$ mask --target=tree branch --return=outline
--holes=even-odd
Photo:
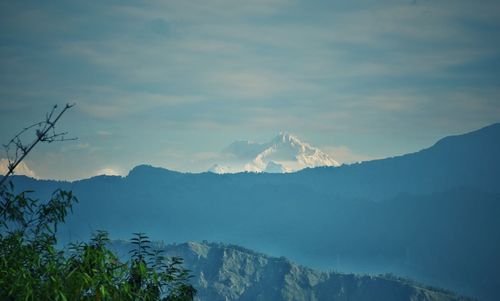
[[[57,133],[55,131],[55,126],[60,118],[68,109],[72,108],[76,104],[66,104],[65,106],[53,120],[53,117],[58,105],[53,107],[50,113],[46,114],[46,118],[45,121],[35,123],[23,129],[11,139],[7,145],[4,145],[8,157],[11,146],[15,146],[14,159],[7,158],[9,162],[8,166],[8,170],[0,182],[0,188],[4,184],[8,177],[13,173],[15,169],[30,152],[39,142],[45,142],[49,143],[59,141],[75,140],[78,138],[64,138],[67,132]],[[22,143],[21,136],[35,127],[37,127],[35,140],[31,143],[26,145]]]

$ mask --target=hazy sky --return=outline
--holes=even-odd
[[[146,163],[178,170],[198,171],[224,147],[235,140],[248,139],[265,143],[282,130],[290,131],[304,140],[329,152],[335,160],[345,162],[384,157],[415,151],[429,146],[443,136],[466,132],[500,121],[500,1],[443,0],[423,1],[303,1],[265,0],[91,1],[37,1],[0,1],[0,141],[4,143],[21,128],[43,117],[53,104],[78,103],[62,118],[59,128],[79,137],[79,141],[39,146],[25,162],[38,177],[75,179],[95,175],[105,169],[125,174],[136,164]]]

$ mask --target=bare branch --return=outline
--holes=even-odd
[[[9,141],[4,147],[7,154],[8,166],[8,170],[0,182],[0,188],[2,186],[9,176],[13,173],[15,169],[34,147],[38,142],[45,142],[47,143],[65,141],[75,140],[78,138],[66,138],[67,132],[57,133],[55,129],[56,124],[60,118],[68,109],[72,108],[76,104],[68,104],[55,116],[57,105],[54,105],[50,112],[46,114],[44,121],[41,121],[24,128]],[[35,133],[35,138],[31,143],[27,144],[23,143],[21,137],[34,128],[36,128]],[[11,151],[12,147],[16,149],[12,153]]]

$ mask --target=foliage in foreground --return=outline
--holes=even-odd
[[[72,206],[77,200],[71,192],[56,190],[48,202],[42,203],[29,197],[29,191],[14,195],[12,185],[9,190],[0,186],[0,300],[151,300],[182,301],[193,300],[196,291],[188,282],[190,277],[188,271],[182,268],[182,259],[177,257],[169,258],[162,256],[160,251],[151,249],[149,238],[138,232],[131,241],[135,246],[129,261],[123,263],[107,246],[109,239],[106,232],[97,232],[88,243],[71,244],[68,251],[58,250],[56,235],[58,224],[64,223],[67,213],[72,210]]]

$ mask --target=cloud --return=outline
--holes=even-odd
[[[346,145],[363,153],[390,154],[401,149],[401,140],[408,149],[417,144],[424,145],[439,135],[470,130],[498,120],[499,43],[498,38],[500,2],[487,0],[477,3],[463,0],[423,1],[317,1],[258,0],[242,3],[229,0],[151,1],[138,3],[97,1],[65,2],[57,0],[61,5],[45,6],[33,0],[29,7],[13,2],[1,6],[0,19],[6,30],[0,30],[0,38],[7,41],[0,50],[0,111],[4,113],[0,122],[0,141],[8,141],[8,134],[23,126],[19,117],[36,120],[40,110],[62,100],[76,99],[75,118],[71,122],[71,133],[86,139],[87,152],[99,147],[102,162],[93,160],[86,173],[99,169],[117,155],[109,149],[119,144],[125,150],[118,160],[137,162],[154,156],[153,152],[173,146],[171,137],[183,143],[185,165],[196,159],[195,153],[214,151],[221,132],[236,138],[244,132],[258,137],[284,129],[307,131],[314,134],[318,145]],[[37,163],[37,172],[49,176],[51,171]],[[63,156],[83,156],[87,153],[73,151]],[[171,165],[181,166],[180,158]],[[346,161],[357,161],[355,156]]]
[[[16,168],[14,171],[15,176],[16,175],[23,175],[34,178],[38,178],[35,172],[31,169],[28,166],[23,160]],[[8,166],[9,162],[7,159],[3,158],[1,159],[0,160],[0,173],[1,175],[5,175],[8,171]]]
[[[140,92],[136,91],[127,93],[111,87],[89,87],[84,95],[78,98],[80,110],[89,116],[104,119],[118,119],[128,117],[135,115],[139,115],[145,112],[172,109],[180,106],[184,106],[195,103],[201,98],[194,96],[173,95],[164,93],[158,93]],[[99,130],[97,134],[103,136],[109,136],[111,132]]]
[[[123,176],[123,173],[113,168],[106,167],[106,168],[101,169],[96,171],[94,174],[96,176],[101,175],[118,176]]]
[[[83,150],[88,149],[91,147],[89,143],[75,143],[77,144],[63,145],[61,148],[62,151],[77,150]]]
[[[320,148],[332,158],[342,164],[349,164],[358,162],[363,161],[367,161],[376,159],[375,157],[367,155],[359,154],[355,152],[346,146],[325,146]]]
[[[102,136],[111,136],[112,134],[111,132],[103,130],[99,130],[95,133],[97,133],[97,135]]]

